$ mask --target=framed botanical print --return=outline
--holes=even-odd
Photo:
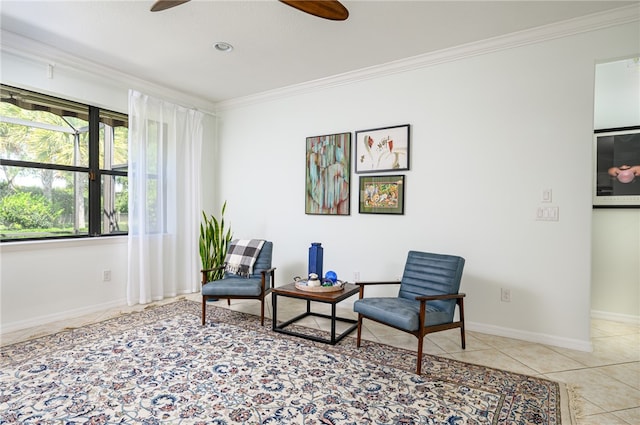
[[[409,158],[410,124],[359,131],[355,131],[355,173],[361,173],[390,171],[409,170]]]

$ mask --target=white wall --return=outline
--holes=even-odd
[[[592,316],[625,321],[640,322],[640,209],[619,209],[608,208],[593,210],[592,265]],[[595,129],[619,128],[640,125],[640,63],[637,57],[604,63],[596,66],[594,114]]]
[[[596,64],[595,83],[594,114],[594,129],[607,129],[634,126],[640,125],[640,56],[633,57]]]
[[[215,213],[224,200],[228,200],[227,218],[238,237],[264,237],[275,241],[274,261],[279,284],[305,272],[309,242],[320,241],[325,248],[325,267],[335,269],[341,277],[350,281],[358,270],[362,279],[399,278],[408,248],[460,254],[468,259],[462,289],[468,293],[466,310],[470,328],[580,349],[589,349],[591,209],[591,138],[593,126],[594,63],[639,52],[638,22],[420,68],[325,87],[285,91],[283,96],[224,106],[217,129],[220,146],[210,143],[205,146],[203,173],[205,208]],[[123,302],[126,273],[126,245],[121,238],[93,240],[14,244],[1,245],[2,331]],[[405,216],[358,215],[357,175],[352,174],[351,216],[344,217],[304,215],[304,175],[305,137],[405,123],[412,124],[411,171],[407,171]],[[2,82],[84,101],[100,98],[103,107],[124,111],[128,86],[162,96],[162,90],[132,79],[130,84],[112,83],[106,76],[74,65],[64,68],[58,59],[53,81],[46,80],[46,63],[2,51]],[[533,219],[545,189],[553,189],[553,205],[560,206],[560,222],[538,222]],[[111,283],[96,282],[105,263],[106,258],[114,276]],[[511,288],[512,303],[500,303],[500,288]],[[179,94],[168,92],[162,97],[175,99]]]
[[[363,280],[399,278],[409,248],[461,255],[467,260],[462,289],[467,293],[466,310],[469,328],[579,349],[590,349],[589,332],[591,264],[591,173],[593,116],[594,70],[596,62],[639,52],[638,22],[467,58],[308,92],[227,105],[219,114],[220,149],[225,161],[220,164],[220,172],[230,184],[222,186],[219,196],[228,202],[228,217],[237,237],[262,237],[273,240],[277,280],[282,283],[305,272],[307,249],[312,241],[323,242],[326,269],[334,269],[342,279],[352,280],[357,270]],[[406,172],[406,207],[404,216],[362,215],[358,213],[358,175],[351,174],[351,216],[316,216],[304,214],[305,137],[411,123],[411,170]],[[541,222],[534,219],[545,189],[552,189],[553,204],[561,209],[559,222]],[[512,303],[500,302],[500,288],[511,289]]]
[[[119,306],[126,305],[127,253],[127,238],[119,236],[106,238],[31,242],[4,243],[0,246],[1,270],[1,314],[2,332],[7,332]],[[111,282],[102,282],[102,270],[111,270]]]

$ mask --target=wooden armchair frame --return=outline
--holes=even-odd
[[[423,342],[425,335],[436,332],[456,328],[460,328],[462,350],[466,347],[465,335],[464,312],[464,301],[465,293],[459,293],[455,294],[447,294],[428,296],[419,296],[414,299],[420,302],[419,322],[421,325],[417,331],[409,331],[369,317],[362,314],[358,314],[357,334],[357,347],[361,346],[361,337],[362,321],[364,317],[368,319],[416,336],[418,340],[417,359],[417,364],[416,373],[419,375],[421,371],[423,348]],[[426,315],[426,305],[427,301],[438,300],[447,300],[449,299],[455,299],[459,310],[459,320],[447,323],[430,326],[424,326]],[[355,284],[359,285],[359,299],[364,299],[364,286],[375,285],[381,285],[400,284],[400,281],[381,281],[379,282],[356,282]]]

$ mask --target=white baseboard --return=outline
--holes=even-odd
[[[127,305],[126,299],[121,299],[106,303],[93,305],[57,313],[35,317],[24,320],[13,322],[0,324],[0,335],[29,328],[48,324],[56,321],[72,319],[85,315],[99,312],[118,307],[123,307]]]
[[[595,319],[599,319],[612,321],[640,325],[640,316],[629,315],[625,314],[615,313],[593,310],[591,310],[591,318]]]
[[[482,333],[521,340],[580,351],[589,352],[593,352],[593,347],[591,341],[586,341],[567,338],[562,338],[557,336],[530,332],[515,329],[477,323],[466,321],[466,329],[470,331],[474,331]]]

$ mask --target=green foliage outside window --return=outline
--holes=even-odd
[[[53,227],[57,219],[61,215],[62,210],[55,211],[52,207],[51,202],[41,195],[35,195],[29,192],[21,192],[3,197],[0,201],[0,221],[6,227],[13,230],[47,228]]]

